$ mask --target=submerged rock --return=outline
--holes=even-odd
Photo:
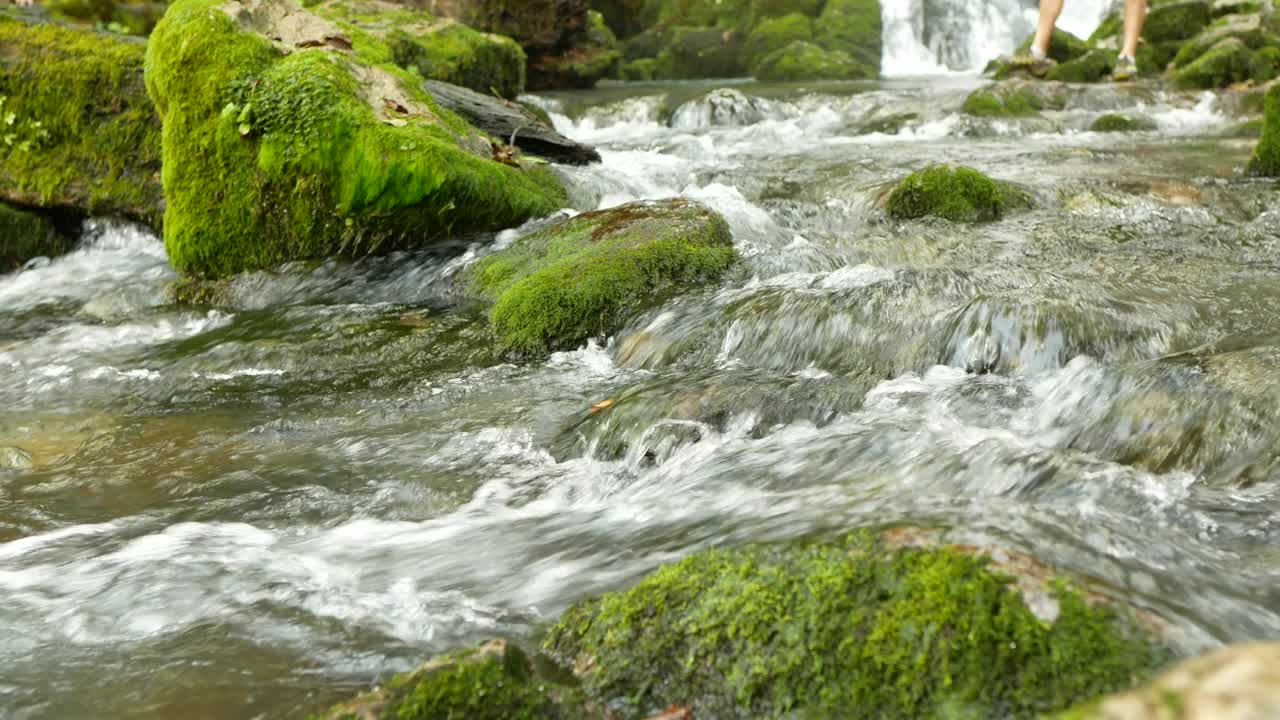
[[[427,81],[426,86],[436,101],[443,107],[460,115],[478,128],[529,153],[555,161],[569,164],[582,165],[601,161],[600,155],[594,148],[577,142],[557,132],[544,120],[524,106],[443,82]]]
[[[480,32],[449,18],[438,18],[424,12],[381,0],[327,0],[310,7],[313,12],[334,22],[350,39],[355,53],[371,63],[393,63],[403,68],[416,71],[423,77],[455,84],[483,93],[513,99],[526,89],[526,54],[513,39],[499,35]]]
[[[32,212],[15,208],[0,201],[0,274],[20,267],[34,257],[59,255],[70,249],[71,243],[48,218]]]
[[[385,685],[332,708],[319,716],[321,720],[379,720],[386,717],[404,720],[438,720],[448,718],[475,720],[553,720],[604,719],[607,715],[584,700],[567,673],[548,673],[547,662],[536,663],[515,645],[496,639],[477,648],[456,652],[433,659],[415,671],[394,677]]]
[[[513,167],[494,158],[489,139],[435,102],[417,77],[393,65],[370,63],[371,48],[356,54],[342,29],[288,0],[178,0],[157,27],[148,46],[146,83],[164,122],[165,241],[170,260],[181,273],[205,277],[221,277],[290,260],[337,255],[358,256],[426,245],[459,232],[502,228],[554,210],[564,203],[563,189],[549,171],[536,167]]]
[[[1280,83],[1277,83],[1267,92],[1263,130],[1248,167],[1248,172],[1253,175],[1262,176],[1280,177]]]
[[[718,277],[734,262],[736,255],[727,223],[716,213],[692,201],[680,200],[640,202],[601,211],[585,213],[525,237],[471,266],[462,280],[465,293],[495,302],[490,321],[504,351],[528,355],[577,347],[590,338],[603,338],[618,330],[637,313],[660,301],[664,294]]]
[[[7,120],[0,149],[0,200],[25,207],[75,211],[81,214],[120,215],[158,227],[163,208],[160,177],[161,125],[143,84],[144,42],[134,38],[41,22],[38,16],[0,14],[0,117]]]
[[[962,110],[966,114],[978,117],[998,118],[1035,116],[1042,110],[1060,108],[1064,101],[1059,90],[1060,85],[1031,82],[1019,79],[1014,79],[993,84],[976,90],[969,95],[963,103]]]
[[[1110,689],[1125,688],[1157,667],[1165,657],[1130,613],[1093,602],[1093,598],[1042,572],[1043,567],[1007,553],[1001,563],[971,548],[929,546],[897,533],[858,533],[836,541],[805,541],[705,551],[656,572],[631,589],[573,605],[549,633],[544,647],[558,659],[573,666],[587,695],[621,710],[622,716],[640,718],[673,702],[692,707],[699,717],[1039,717]]]
[[[1152,130],[1156,129],[1156,123],[1148,117],[1116,113],[1109,113],[1099,117],[1090,125],[1090,130],[1094,132],[1131,132]]]
[[[1226,647],[1203,656],[1180,663],[1140,689],[1104,698],[1059,715],[1057,720],[1262,720],[1280,717],[1280,643],[1253,643]]]
[[[957,222],[981,222],[999,219],[1008,209],[1027,205],[1030,201],[1026,194],[1008,184],[994,180],[971,168],[937,165],[913,173],[898,184],[887,197],[885,208],[889,216],[898,219],[911,219],[933,216]]]

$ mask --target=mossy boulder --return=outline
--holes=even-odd
[[[1191,39],[1212,22],[1212,3],[1208,0],[1178,0],[1173,2],[1161,2],[1153,4],[1149,9],[1143,29],[1143,36],[1147,42],[1152,43]],[[1121,22],[1120,32],[1123,26]]]
[[[586,213],[524,237],[510,247],[490,255],[468,269],[461,282],[464,293],[494,302],[490,321],[503,351],[520,355],[540,355],[549,351],[576,348],[590,338],[604,338],[619,330],[638,313],[661,301],[665,295],[719,277],[737,258],[726,222],[714,212],[687,199],[634,203],[607,210]]]
[[[871,68],[870,76],[877,76],[881,69],[883,31],[880,5],[878,0],[828,0],[814,24],[816,44],[829,51],[846,53],[859,63]]]
[[[1091,48],[1088,42],[1064,30],[1055,28],[1050,38],[1049,46],[1046,55],[1058,63],[1068,63],[1089,53]],[[1017,54],[1024,54],[1028,53],[1035,38],[1034,33],[1024,39],[1017,49]]]
[[[489,139],[435,103],[419,77],[391,64],[375,64],[354,51],[339,27],[287,0],[178,0],[157,27],[148,46],[146,83],[164,124],[165,241],[170,260],[181,273],[216,278],[292,260],[340,255],[355,256],[426,246],[455,233],[508,227],[564,205],[563,189],[549,172],[534,165],[516,168],[493,159]]]
[[[1111,73],[1115,65],[1116,55],[1108,51],[1102,50],[1092,50],[1074,59],[1051,68],[1045,75],[1045,80],[1075,83],[1093,83],[1102,80]]]
[[[1220,18],[1193,39],[1182,44],[1172,61],[1174,66],[1179,68],[1188,66],[1226,38],[1237,38],[1248,48],[1256,50],[1280,43],[1280,34],[1274,34],[1264,21],[1260,13],[1246,15],[1234,15]]]
[[[868,79],[876,77],[877,71],[840,50],[828,50],[809,42],[797,41],[766,56],[758,62],[753,75],[763,82],[780,82],[830,80],[849,80]]]
[[[1199,657],[1181,662],[1141,688],[1095,700],[1057,716],[1055,720],[1249,720],[1280,717],[1280,643],[1248,643],[1221,648]]]
[[[693,706],[700,717],[808,718],[1034,718],[1110,690],[1126,688],[1147,675],[1165,658],[1129,613],[1097,604],[1063,580],[1008,575],[986,556],[955,547],[901,547],[883,535],[858,533],[836,540],[781,543],[702,552],[656,572],[631,589],[574,605],[548,634],[544,647],[557,659],[576,668],[585,693],[628,718],[642,718],[672,702]]]
[[[1055,107],[1051,97],[1047,103],[1043,90],[1035,84],[1014,81],[998,83],[979,88],[967,96],[962,106],[962,112],[976,117],[999,118],[1029,117],[1037,114],[1042,110]]]
[[[425,12],[380,0],[327,0],[311,7],[312,11],[336,24],[352,42],[354,53],[364,61],[376,64],[395,64],[427,78],[452,83],[483,93],[513,99],[525,89],[527,58],[522,48],[511,38],[477,31],[452,19],[435,17]]]
[[[495,640],[477,648],[456,652],[433,659],[415,671],[394,677],[383,686],[334,707],[318,716],[320,720],[380,720],[387,717],[402,720],[580,720],[605,719],[605,714],[585,701],[567,672],[553,672],[546,662],[536,662],[515,645],[501,640]]]
[[[664,79],[729,78],[743,76],[746,71],[743,62],[743,44],[741,35],[712,28],[677,27],[666,32],[667,45],[657,56],[657,77]]]
[[[811,41],[813,37],[813,22],[811,18],[799,13],[793,13],[784,16],[763,21],[754,29],[746,41],[743,52],[746,67],[754,72],[760,61],[770,54],[798,41]]]
[[[530,90],[541,90],[563,88],[586,88],[594,86],[600,79],[613,75],[622,58],[617,39],[598,12],[593,11],[588,14],[587,28],[571,48],[559,53],[547,53],[530,56],[528,82]]]
[[[1258,176],[1280,177],[1280,83],[1271,87],[1266,96],[1266,105],[1262,135],[1256,147],[1248,167],[1248,173]]]
[[[1228,38],[1219,42],[1189,65],[1176,70],[1172,77],[1174,85],[1183,89],[1209,89],[1225,87],[1232,84],[1253,79],[1259,70],[1254,54],[1243,42],[1235,38]]]
[[[47,217],[33,212],[16,208],[0,202],[0,273],[8,272],[22,266],[26,262],[34,257],[59,255],[70,249],[71,243]]]
[[[1139,45],[1135,58],[1137,68],[1140,74],[1150,76],[1159,75],[1165,72],[1174,60],[1177,54],[1186,44],[1182,41],[1167,41],[1162,43],[1144,43]]]
[[[46,23],[27,16],[0,13],[0,118],[6,120],[0,130],[0,201],[36,208],[73,208],[83,213],[123,216],[158,227],[163,208],[161,177],[161,124],[143,84],[144,43],[135,38]]]
[[[911,219],[933,216],[957,222],[981,222],[999,219],[1007,210],[1029,204],[1029,199],[1024,193],[1009,185],[992,179],[970,167],[935,165],[913,173],[900,182],[887,197],[885,207],[887,214],[895,219]]]
[[[1090,130],[1094,132],[1130,132],[1154,130],[1157,126],[1150,118],[1118,113],[1108,113],[1097,118],[1090,126]]]
[[[168,2],[164,0],[49,0],[43,4],[49,12],[56,17],[78,22],[100,25],[114,32],[138,35],[146,35],[152,30],[167,9]]]

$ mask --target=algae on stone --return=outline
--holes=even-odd
[[[1018,586],[984,557],[946,547],[928,549],[892,547],[880,536],[859,532],[839,540],[784,543],[705,551],[659,570],[629,590],[582,602],[569,609],[547,636],[545,649],[577,670],[586,694],[617,709],[623,718],[640,718],[670,702],[688,704],[710,717],[827,717],[860,718],[898,717],[1033,718],[1105,692],[1130,687],[1163,661],[1165,655],[1120,611],[1092,604],[1063,581],[1049,581],[1052,615],[1033,613]]]
[[[489,140],[451,113],[438,107],[417,77],[395,66],[369,63],[350,50],[338,27],[288,0],[178,0],[157,27],[148,46],[146,84],[164,122],[165,241],[171,262],[183,274],[216,278],[292,260],[338,255],[357,256],[427,245],[454,233],[507,227],[558,208],[565,202],[562,188],[546,169],[510,167],[491,158]]]
[[[1280,177],[1280,82],[1270,88],[1266,96],[1264,123],[1262,135],[1255,149],[1248,167],[1249,174],[1259,176]]]
[[[838,50],[828,50],[809,42],[797,41],[764,57],[757,63],[754,74],[757,79],[766,82],[781,82],[827,80],[853,80],[875,78],[875,69],[856,60],[846,53]]]
[[[1091,50],[1085,54],[1051,68],[1045,75],[1045,80],[1075,83],[1091,83],[1100,81],[1114,69],[1115,57],[1112,53],[1102,50]]]
[[[1173,82],[1177,87],[1185,89],[1213,89],[1252,79],[1257,72],[1257,65],[1252,51],[1241,40],[1234,38],[1227,38],[1216,44],[1193,62],[1176,70],[1173,75]]]
[[[71,244],[58,230],[50,220],[38,214],[10,206],[0,201],[0,274],[22,266],[25,262],[35,257],[59,255],[67,251]]]
[[[1156,124],[1148,118],[1118,113],[1108,113],[1097,118],[1090,126],[1090,130],[1094,132],[1130,132],[1152,130],[1156,129]]]
[[[491,323],[504,352],[532,355],[577,347],[590,338],[603,338],[620,329],[632,317],[662,299],[664,293],[720,276],[736,259],[728,224],[719,216],[701,205],[685,200],[634,203],[607,210],[585,213],[527,236],[509,247],[484,258],[468,269],[461,283],[465,293],[492,301]]]
[[[1025,194],[1004,183],[994,180],[971,168],[961,166],[953,168],[945,165],[935,165],[913,173],[898,184],[886,199],[886,211],[891,218],[912,219],[928,216],[933,216],[957,222],[983,222],[999,219],[1009,208],[1026,205],[1029,201]]]
[[[0,200],[28,207],[73,208],[84,213],[125,216],[158,227],[163,208],[160,178],[161,125],[143,84],[144,43],[138,39],[0,14],[0,116],[14,119],[0,130]]]
[[[1036,115],[1044,108],[1044,103],[1039,94],[1031,91],[1027,86],[1019,84],[996,84],[976,90],[967,96],[962,106],[962,111],[967,114],[978,117],[1000,118],[1009,117],[1024,117]]]

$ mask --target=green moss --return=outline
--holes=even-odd
[[[694,28],[678,27],[667,32],[668,44],[664,50],[658,54],[657,77],[664,79],[722,78],[738,77],[745,74],[742,55],[743,44],[740,36],[712,28]]]
[[[682,26],[689,27],[703,27],[740,32],[744,31],[752,15],[751,8],[753,0],[654,0],[657,7],[655,25],[670,27]]]
[[[337,706],[322,715],[327,720],[341,720],[358,717],[376,717],[400,720],[574,720],[601,717],[600,713],[587,705],[573,687],[541,673],[529,657],[514,645],[501,641],[494,641],[478,648],[458,652],[434,659],[418,670],[392,678],[384,687]]]
[[[1236,124],[1223,134],[1227,137],[1238,138],[1259,138],[1263,135],[1264,123],[1264,118],[1256,118]]]
[[[811,18],[817,16],[824,7],[826,0],[752,0],[751,4],[749,28],[753,31],[763,22],[774,18],[778,18],[793,14],[798,14]]]
[[[481,260],[469,269],[463,281],[466,292],[495,302],[491,315],[492,326],[505,352],[532,355],[578,346],[588,339],[605,337],[618,330],[637,313],[660,301],[663,293],[720,276],[736,258],[727,224],[717,214],[692,202],[677,200],[658,203],[635,203],[608,210],[583,214],[521,239],[512,246]]]
[[[529,86],[530,90],[569,88],[591,88],[601,79],[615,74],[623,56],[616,38],[599,12],[591,11],[588,15],[588,26],[584,39],[561,55],[544,55],[531,60],[529,67]]]
[[[1267,82],[1280,76],[1280,44],[1265,46],[1254,53],[1255,69],[1254,78],[1259,82]]]
[[[7,272],[22,266],[25,262],[35,257],[60,255],[70,249],[71,243],[59,232],[51,221],[37,213],[21,210],[0,202],[0,273]]]
[[[1152,130],[1157,126],[1150,119],[1143,117],[1137,117],[1116,113],[1109,113],[1101,116],[1092,123],[1090,130],[1094,132],[1130,132]]]
[[[1267,92],[1264,129],[1248,166],[1248,172],[1252,175],[1261,176],[1280,177],[1280,84],[1276,84]]]
[[[654,58],[644,58],[625,63],[620,68],[619,73],[620,79],[631,81],[650,81],[656,79],[658,67],[658,60]]]
[[[458,232],[506,227],[563,205],[563,191],[543,173],[518,169],[490,160],[486,141],[460,119],[437,106],[416,77],[392,65],[374,65],[333,47],[314,47],[283,53],[261,35],[241,29],[225,12],[222,0],[181,0],[173,5],[152,36],[147,57],[147,86],[164,120],[165,243],[173,265],[185,274],[215,278],[298,259],[339,255],[356,256],[424,245]]]
[[[814,24],[816,44],[829,51],[846,53],[859,63],[870,68],[869,76],[877,76],[881,70],[882,47],[882,22],[879,0],[828,0],[822,12]]]
[[[145,46],[136,39],[50,24],[36,25],[0,13],[0,98],[4,98],[0,115],[15,119],[0,130],[0,199],[31,207],[74,207],[93,214],[119,214],[158,226],[161,205],[160,164],[160,124],[142,83]]]
[[[1257,65],[1252,51],[1238,39],[1229,38],[1219,42],[1189,65],[1178,69],[1173,76],[1173,82],[1177,87],[1185,89],[1207,89],[1220,88],[1253,78],[1257,72]]]
[[[906,219],[934,216],[957,222],[978,222],[995,220],[1001,217],[1007,209],[1028,203],[1029,199],[1024,194],[1008,185],[994,180],[973,169],[961,166],[953,168],[945,165],[936,165],[913,173],[899,183],[887,198],[886,211],[891,218]]]
[[[876,71],[870,66],[856,60],[846,53],[836,50],[825,50],[811,42],[794,42],[780,50],[773,52],[758,62],[754,74],[757,79],[766,82],[790,82],[794,81],[870,79],[876,77]]]
[[[1087,42],[1066,31],[1055,28],[1051,36],[1047,52],[1047,56],[1059,63],[1068,63],[1089,53],[1091,49]],[[1028,53],[1035,37],[1034,33],[1026,38],[1017,50],[1018,55]]]
[[[661,569],[630,590],[574,605],[548,635],[545,647],[560,658],[587,669],[582,678],[587,694],[618,707],[623,717],[641,717],[675,698],[712,717],[839,717],[843,718],[972,717],[1027,718],[1058,710],[1084,698],[1133,684],[1164,659],[1128,622],[1109,609],[1091,606],[1062,582],[1054,587],[1060,613],[1050,625],[1034,616],[1008,578],[991,568],[985,559],[950,549],[893,550],[869,534],[855,534],[841,540],[753,546],[703,552]]]
[[[1100,81],[1112,71],[1115,61],[1115,55],[1107,51],[1099,50],[1092,50],[1070,61],[1058,65],[1050,69],[1045,75],[1045,80],[1075,83],[1091,83]]]
[[[967,97],[962,107],[964,113],[979,117],[1021,117],[1037,115],[1043,107],[1043,102],[1039,96],[1024,87],[1012,85],[993,85],[976,90]]]
[[[92,23],[113,31],[139,35],[145,35],[149,33],[165,12],[168,3],[163,0],[48,0],[43,6],[56,17],[84,23]]]
[[[1150,8],[1143,29],[1143,37],[1150,43],[1155,43],[1192,38],[1210,24],[1212,3],[1207,0],[1181,0],[1176,2],[1164,2],[1155,4]]]
[[[1183,42],[1174,40],[1161,43],[1144,43],[1139,46],[1135,58],[1139,74],[1152,76],[1164,73],[1181,48],[1185,46]]]
[[[766,20],[757,25],[746,41],[743,53],[747,68],[753,71],[762,59],[772,53],[779,50],[796,41],[809,41],[813,39],[812,19],[797,12],[780,17]]]
[[[1276,45],[1280,40],[1264,23],[1260,14],[1241,16],[1229,16],[1218,19],[1211,26],[1191,40],[1183,44],[1173,58],[1174,67],[1186,67],[1226,38],[1235,38],[1252,50]]]

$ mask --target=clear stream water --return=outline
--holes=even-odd
[[[1273,186],[1240,177],[1252,142],[1219,139],[1231,122],[1212,97],[1097,86],[1074,93],[1066,111],[1023,122],[973,121],[956,112],[975,78],[933,78],[867,84],[775,87],[741,83],[618,86],[541,98],[567,133],[602,147],[603,165],[562,171],[578,210],[680,194],[709,204],[727,217],[745,262],[724,282],[668,301],[610,340],[525,365],[488,356],[483,309],[455,304],[448,280],[464,262],[516,236],[461,238],[447,253],[305,264],[239,279],[229,308],[178,307],[165,302],[172,275],[159,239],[130,226],[91,221],[76,252],[0,278],[0,446],[0,498],[0,717],[297,718],[441,651],[499,635],[526,637],[576,599],[623,586],[659,565],[705,547],[902,522],[943,527],[965,540],[997,542],[1108,585],[1128,602],[1159,612],[1182,650],[1280,635],[1280,198]],[[935,161],[963,162],[1026,187],[1039,207],[984,226],[888,221],[875,206],[890,180]],[[1115,107],[1149,114],[1157,132],[1106,136],[1083,131],[1095,116]],[[870,131],[902,112],[916,115],[895,134]]]

